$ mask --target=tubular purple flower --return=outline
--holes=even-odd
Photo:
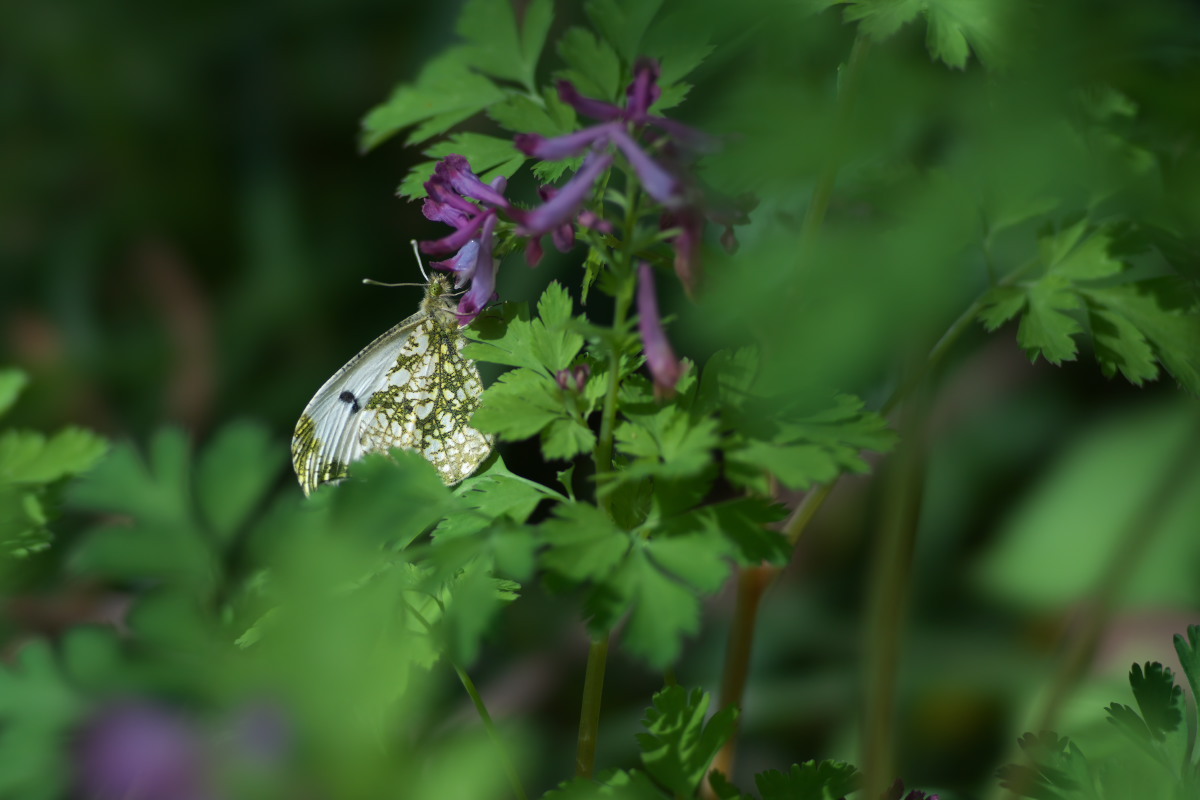
[[[510,213],[519,223],[517,234],[525,236],[541,236],[566,223],[575,215],[600,175],[611,165],[614,156],[593,151],[585,160],[579,170],[558,192],[552,199],[537,208],[527,211],[513,209]]]
[[[626,94],[627,98],[624,118],[638,123],[645,121],[649,108],[660,98],[661,90],[657,84],[660,74],[660,69],[657,61],[650,59],[640,59],[635,66],[634,79],[628,87]]]
[[[431,255],[438,255],[458,251],[467,244],[484,225],[487,219],[495,217],[495,212],[479,214],[475,217],[465,220],[456,231],[441,239],[420,242],[419,246],[422,252]]]
[[[528,264],[532,267],[536,267],[544,255],[544,251],[541,242],[541,237],[530,237],[527,243],[525,251],[525,257]]]
[[[656,397],[668,398],[674,394],[675,387],[683,373],[683,366],[675,355],[663,328],[657,302],[652,270],[648,263],[640,262],[638,266],[638,285],[637,302],[639,319],[638,323],[648,367],[654,380]]]
[[[577,156],[594,146],[599,146],[606,142],[614,130],[621,130],[621,123],[606,123],[601,125],[589,127],[573,133],[549,139],[537,133],[519,134],[514,137],[515,146],[526,155],[546,160],[560,160]]]
[[[560,99],[585,116],[604,121],[616,120],[622,118],[625,112],[622,108],[614,104],[582,96],[571,82],[566,80],[559,80],[556,85]]]
[[[497,222],[497,217],[494,213],[488,215],[483,225],[479,241],[479,247],[470,288],[460,301],[457,313],[460,325],[469,325],[495,295],[495,285],[496,265],[492,252],[494,230]]]
[[[610,133],[610,138],[622,152],[637,174],[644,188],[649,195],[668,208],[677,208],[683,203],[679,180],[647,155],[626,131],[617,128]]]
[[[471,240],[466,243],[456,254],[449,259],[429,263],[434,268],[455,273],[455,288],[460,288],[473,278],[476,272],[481,246],[479,240]]]
[[[443,181],[460,194],[492,205],[499,208],[509,208],[509,203],[500,191],[479,179],[471,169],[466,158],[457,154],[446,155],[437,165],[434,177]]]
[[[685,208],[676,213],[664,213],[661,223],[662,229],[679,228],[679,233],[670,240],[674,246],[675,252],[674,269],[689,297],[693,298],[701,276],[700,250],[704,220],[702,216],[693,209]]]
[[[600,217],[594,212],[588,209],[583,209],[578,216],[578,222],[581,226],[607,234],[613,232],[613,226],[611,222]]]
[[[436,178],[432,178],[423,185],[429,196],[426,200],[423,211],[428,219],[439,221],[458,226],[452,219],[472,217],[480,212],[480,208],[454,192],[449,185]],[[431,205],[433,209],[439,216],[430,216]]]

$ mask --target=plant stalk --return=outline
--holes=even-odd
[[[475,685],[467,673],[455,663],[454,668],[461,682],[474,704],[478,714],[489,736],[500,755],[503,766],[514,795],[519,800],[527,800],[527,795],[523,788],[517,771],[510,757],[502,739]]]
[[[878,539],[874,547],[865,651],[868,655],[860,762],[864,773],[865,797],[880,797],[894,779],[895,684],[900,660],[903,624],[907,603],[924,480],[924,403],[919,399],[907,405],[903,414],[901,443],[888,465]]]
[[[576,777],[592,778],[595,768],[595,759],[606,662],[609,644],[609,635],[605,634],[602,638],[592,640],[586,668],[577,745],[576,766]]]
[[[610,635],[592,639],[586,666],[576,753],[576,776],[590,778],[594,772],[603,686]],[[594,456],[597,480],[613,470],[614,435],[623,356],[615,346],[610,358],[608,381]],[[618,331],[624,327],[632,300],[632,283],[635,273],[632,267],[632,258],[626,247],[624,270],[624,282],[615,295],[613,330]],[[632,237],[636,220],[636,195],[631,191],[626,216],[626,243]],[[612,519],[611,496],[599,497],[599,505]]]

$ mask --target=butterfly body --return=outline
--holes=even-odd
[[[347,465],[369,452],[384,451],[396,447],[419,452],[436,467],[445,484],[455,484],[472,473],[491,452],[493,439],[470,426],[470,419],[479,404],[483,386],[475,363],[460,353],[466,339],[461,334],[448,279],[435,273],[429,281],[420,310],[373,341],[329,379],[310,400],[296,426],[292,444],[293,465],[306,495],[323,483],[339,480],[346,475]]]

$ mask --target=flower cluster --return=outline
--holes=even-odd
[[[570,81],[562,80],[556,85],[560,98],[582,115],[597,120],[597,124],[553,139],[534,133],[517,134],[514,142],[521,153],[547,161],[585,156],[581,166],[562,187],[541,187],[542,204],[532,209],[515,208],[505,197],[506,181],[500,177],[487,184],[474,174],[464,157],[452,154],[441,161],[425,187],[428,193],[423,210],[427,218],[454,226],[455,232],[441,239],[421,243],[424,253],[451,256],[432,266],[455,273],[456,289],[471,284],[457,308],[461,324],[469,324],[495,296],[494,240],[500,219],[512,224],[512,233],[526,239],[525,259],[536,266],[543,254],[542,238],[548,234],[561,252],[574,245],[577,225],[608,233],[613,227],[595,212],[581,208],[619,153],[631,168],[644,192],[661,206],[661,235],[675,247],[675,271],[690,295],[698,283],[700,242],[706,219],[725,227],[721,242],[731,250],[736,244],[731,225],[746,222],[745,211],[731,204],[714,203],[689,171],[691,156],[713,148],[717,140],[686,125],[649,112],[661,94],[658,62],[643,60],[637,63],[623,106],[583,96]],[[647,362],[660,395],[670,395],[683,370],[663,332],[650,266],[643,262],[638,270],[638,309]]]

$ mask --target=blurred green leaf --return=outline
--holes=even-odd
[[[0,760],[5,766],[0,772],[0,796],[38,800],[61,797],[70,771],[62,743],[86,707],[56,663],[49,644],[41,639],[26,644],[19,650],[13,663],[0,671]]]
[[[6,413],[16,401],[17,398],[28,383],[28,377],[23,371],[13,368],[0,369],[0,415]]]
[[[848,763],[831,760],[818,762],[811,760],[798,765],[793,765],[787,773],[771,770],[755,775],[755,781],[763,800],[825,800],[842,797],[857,789],[860,778],[855,768]]]
[[[584,7],[592,24],[620,56],[625,64],[631,66],[641,53],[641,40],[662,4],[662,0],[588,0]]]
[[[1186,403],[1153,406],[1104,420],[1086,431],[1050,465],[1024,497],[1015,498],[1006,519],[1002,521],[994,545],[978,565],[983,590],[1020,607],[1034,609],[1062,608],[1095,588],[1122,536],[1138,521],[1134,518],[1145,498],[1164,477],[1161,471],[1181,441],[1185,441],[1193,427],[1195,409]],[[1200,516],[1200,471],[1191,476],[1145,550],[1118,603],[1120,607],[1196,603],[1196,585],[1188,566],[1200,557],[1200,543],[1194,535],[1194,520]]]
[[[247,522],[251,513],[262,504],[268,491],[276,482],[286,453],[262,426],[252,423],[230,423],[220,430],[198,459],[196,471],[196,496],[200,511],[219,540],[226,543]]]

